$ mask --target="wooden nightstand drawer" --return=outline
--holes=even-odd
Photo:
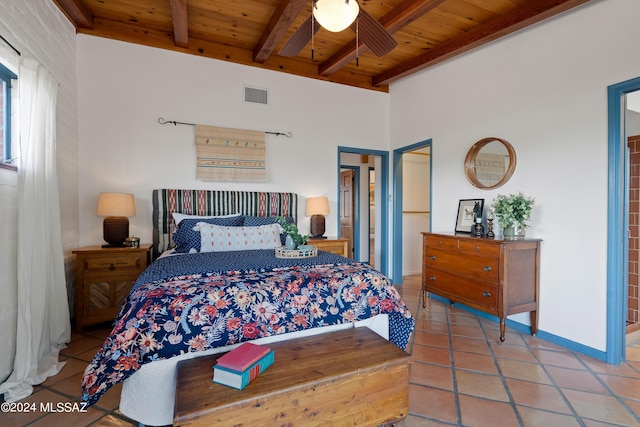
[[[349,257],[349,240],[344,238],[328,238],[326,239],[309,239],[307,244],[311,245],[316,246],[318,250],[329,252],[346,257]]]
[[[100,257],[92,258],[84,258],[84,270],[88,272],[95,271],[109,271],[138,270],[140,269],[141,261],[141,257],[137,254],[132,254],[133,256]]]
[[[149,262],[151,245],[147,244],[136,248],[104,248],[97,246],[86,247],[73,251],[76,256],[75,305],[75,329],[81,331],[84,326],[113,320],[117,314],[122,304],[139,275],[145,270]]]

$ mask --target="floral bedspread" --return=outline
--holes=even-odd
[[[112,332],[85,371],[82,381],[82,399],[92,405],[112,386],[132,375],[144,364],[188,352],[195,352],[263,337],[317,327],[358,321],[386,312],[390,320],[390,340],[404,350],[415,324],[414,319],[388,278],[366,264],[355,262],[313,265],[296,265],[243,270],[219,271],[170,277],[144,283],[138,282],[120,311]]]

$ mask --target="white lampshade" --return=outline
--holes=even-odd
[[[338,32],[342,31],[351,25],[355,20],[359,13],[359,6],[356,0],[317,0],[313,9],[313,16],[322,27],[332,32]]]
[[[100,193],[96,213],[100,216],[107,216],[126,217],[135,216],[136,212],[135,207],[134,195],[129,193]]]
[[[323,196],[324,197],[313,197],[307,199],[306,208],[306,216],[319,215],[327,215],[330,213],[329,206],[328,198]]]

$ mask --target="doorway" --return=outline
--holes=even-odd
[[[626,94],[625,129],[625,135],[628,164],[626,178],[628,182],[628,205],[629,231],[628,254],[627,295],[626,324],[625,330],[628,339],[630,334],[640,331],[639,306],[639,294],[638,290],[640,271],[640,165],[640,90]]]
[[[389,153],[384,151],[344,147],[338,147],[338,195],[341,194],[341,176],[343,171],[350,169],[355,169],[353,192],[353,208],[352,212],[353,224],[353,259],[368,263],[370,238],[369,233],[369,216],[370,208],[369,181],[368,176],[371,168],[375,176],[375,195],[373,207],[375,213],[374,218],[374,253],[376,269],[388,276],[388,207],[383,202],[389,198],[389,188],[388,181],[389,177],[388,168]],[[338,211],[343,212],[342,204],[347,202],[338,197]]]
[[[354,214],[358,212],[355,205],[359,187],[359,168],[355,167],[342,167],[340,171],[339,199],[339,237],[348,239],[347,249],[349,256],[355,259],[354,246],[354,226],[356,219]]]
[[[607,362],[613,364],[620,364],[626,359],[626,344],[627,292],[629,265],[629,187],[630,181],[628,156],[626,115],[627,95],[640,90],[640,77],[620,83],[608,87],[608,161],[609,167],[608,178],[608,200],[607,245],[608,260],[607,265],[607,343],[606,354]]]
[[[431,231],[431,190],[432,140],[428,139],[417,143],[394,150],[393,159],[393,187],[395,196],[393,206],[393,233],[394,237],[393,244],[393,283],[401,283],[403,279],[403,271],[406,265],[411,264],[404,262],[404,234],[405,223],[415,228],[411,233],[412,237],[418,239],[418,254],[422,253],[419,236],[419,231]],[[427,155],[428,172],[422,174],[412,173],[410,179],[417,179],[427,181],[418,186],[413,185],[414,188],[420,188],[425,191],[416,198],[424,199],[424,203],[415,204],[410,201],[405,202],[406,186],[404,182],[405,176],[405,169],[411,169],[408,162],[405,168],[405,156],[413,152],[421,156]]]
[[[376,230],[376,216],[375,187],[376,175],[375,168],[371,167],[370,166],[368,176],[369,202],[368,222],[369,224],[369,241],[368,264],[375,268],[376,264],[376,256],[380,251],[376,249],[375,228]]]

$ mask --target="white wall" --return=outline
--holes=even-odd
[[[74,260],[70,252],[78,245],[78,131],[76,78],[75,65],[75,29],[51,0],[1,0],[0,5],[0,34],[19,50],[23,57],[36,58],[49,70],[60,84],[57,101],[57,142],[56,146],[58,174],[58,185],[60,193],[62,241],[65,258],[67,285],[71,298],[73,278]],[[0,343],[0,382],[9,375],[13,366],[15,347],[17,292],[17,207],[18,199],[17,192],[18,180],[16,171],[0,170],[0,216],[3,226],[0,236],[0,306]],[[0,61],[17,70],[19,58],[0,41]]]
[[[542,238],[539,326],[541,330],[601,350],[606,348],[607,172],[607,86],[640,76],[640,57],[637,53],[637,18],[640,14],[640,3],[636,0],[610,0],[590,3],[470,53],[418,73],[391,86],[391,144],[396,148],[432,137],[433,173],[432,217],[434,231],[452,231],[452,221],[460,198],[484,198],[490,204],[496,195],[521,191],[536,199],[528,236]],[[463,164],[466,152],[478,140],[487,136],[503,137],[515,147],[518,167],[510,181],[494,192],[475,189],[465,178]],[[511,318],[528,324],[528,315],[518,315]]]
[[[402,276],[421,274],[422,268],[422,232],[429,231],[430,211],[430,196],[429,192],[430,184],[430,155],[424,155],[424,150],[420,150],[422,154],[410,152],[403,154],[403,197],[402,236]]]
[[[78,80],[81,146],[80,151],[80,231],[82,244],[98,244],[102,242],[102,218],[95,215],[98,194],[103,191],[134,192],[136,199],[137,216],[130,218],[130,232],[147,242],[151,242],[151,193],[154,188],[192,188],[297,192],[302,198],[299,209],[301,231],[308,230],[309,218],[304,216],[305,198],[320,195],[329,196],[331,212],[337,212],[337,146],[379,149],[388,149],[389,95],[225,62],[83,35],[77,38],[78,64]],[[293,132],[292,139],[267,135],[268,183],[216,183],[195,180],[193,128],[189,126],[158,125],[158,117],[172,120],[241,129]],[[253,105],[242,102],[243,84],[269,89],[270,106]],[[326,217],[327,235],[338,235],[338,214]]]
[[[631,136],[640,135],[640,113],[630,110],[626,110],[626,126],[627,136]]]

